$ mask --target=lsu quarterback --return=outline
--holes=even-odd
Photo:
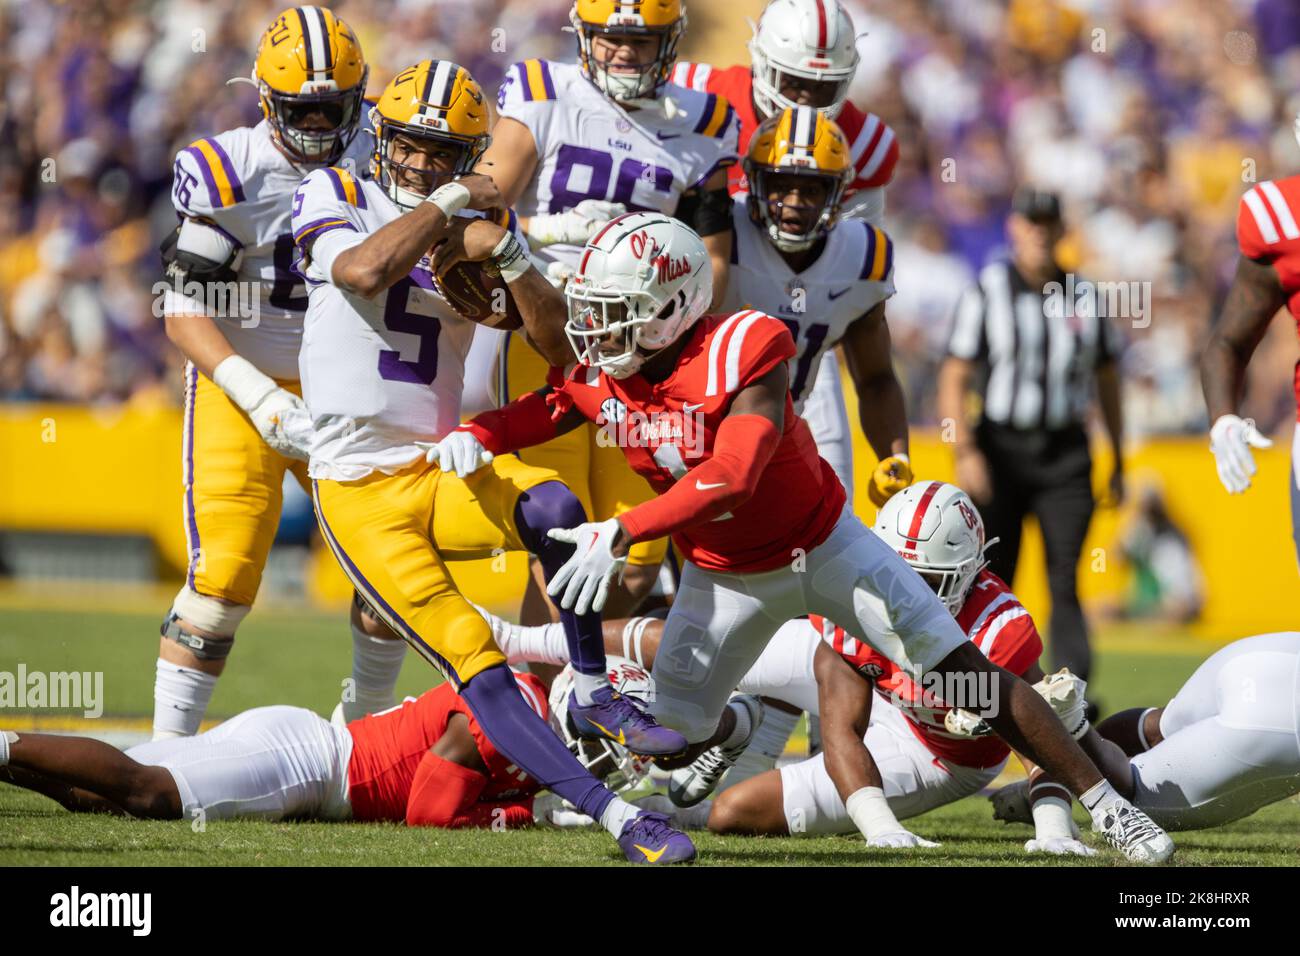
[[[737,161],[738,123],[725,97],[677,87],[669,81],[677,47],[688,23],[682,0],[577,0],[570,15],[578,46],[576,63],[531,59],[511,65],[498,94],[499,119],[480,170],[495,179],[507,203],[514,206],[536,252],[559,277],[577,268],[583,245],[607,219],[629,210],[654,210],[679,218],[705,238],[721,294],[731,251],[727,169]],[[585,427],[544,446],[527,450],[525,459],[559,471],[593,517],[608,518],[644,501],[649,492],[628,467],[618,449],[600,444],[595,428]],[[656,539],[634,547],[623,580],[611,596],[610,613],[630,613],[655,582],[668,542]],[[545,384],[546,368],[535,353],[509,338],[502,343],[500,396],[504,402]]]
[[[162,248],[170,287],[163,305],[168,336],[187,358],[183,450],[185,527],[189,559],[187,579],[164,620],[156,671],[154,739],[195,734],[232,649],[237,628],[252,606],[278,524],[284,476],[289,471],[307,489],[307,474],[300,443],[307,422],[299,394],[298,357],[307,298],[302,279],[293,272],[294,243],[289,221],[294,190],[306,172],[337,163],[354,170],[365,167],[367,148],[359,132],[368,70],[355,35],[346,23],[325,7],[301,6],[280,13],[262,35],[253,70],[263,118],[256,126],[231,130],[195,141],[176,154],[172,200],[181,222]],[[351,613],[357,698],[346,705],[354,716],[390,705],[406,646],[356,605]],[[251,315],[237,315],[208,292],[235,282],[253,289]]]
[[[309,467],[319,528],[342,568],[370,607],[452,683],[493,745],[538,784],[559,794],[606,827],[633,862],[666,864],[694,859],[694,846],[657,815],[639,812],[593,778],[524,699],[485,622],[457,590],[445,563],[511,550],[532,552],[552,578],[574,553],[573,543],[547,534],[585,521],[582,505],[553,473],[505,455],[490,461],[454,445],[436,443],[459,423],[464,365],[475,325],[457,313],[439,291],[439,277],[462,260],[482,261],[504,281],[520,313],[525,338],[554,362],[564,358],[563,324],[553,320],[563,297],[532,264],[492,179],[471,172],[489,142],[489,108],[478,85],[464,68],[446,60],[426,60],[396,74],[369,115],[376,135],[371,179],[356,179],[337,166],[315,171],[303,179],[294,197],[293,228],[310,289],[300,361],[304,398],[312,422]],[[599,614],[584,609],[563,616],[576,672],[568,713],[583,736],[615,738],[641,754],[669,754],[686,748],[681,735],[660,726],[608,683]],[[496,309],[484,321],[500,322]]]
[[[437,448],[469,461],[539,443],[586,420],[620,435],[619,447],[659,495],[617,517],[556,533],[581,545],[547,587],[564,609],[600,609],[634,542],[669,535],[687,559],[652,673],[656,695],[648,710],[694,745],[686,754],[656,761],[667,770],[682,766],[713,745],[731,694],[784,621],[815,613],[835,621],[911,675],[985,682],[998,701],[986,718],[1001,736],[1067,785],[1092,813],[1094,826],[1133,859],[1154,863],[1168,858],[1174,846],[1157,827],[1118,827],[1116,818],[1141,818],[1103,777],[1031,686],[980,654],[917,572],[845,508],[846,490],[817,452],[807,425],[793,410],[787,368],[796,346],[785,324],[756,310],[706,315],[712,294],[709,251],[689,227],[660,213],[631,213],[612,220],[587,244],[578,271],[564,287],[569,317],[565,329],[579,362],[566,370],[554,369],[548,386],[458,427]]]

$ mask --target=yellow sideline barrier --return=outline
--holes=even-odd
[[[155,542],[167,573],[178,578],[186,560],[181,511],[180,413],[172,408],[135,407],[95,410],[83,407],[35,404],[0,406],[0,529],[143,534]],[[1155,483],[1164,495],[1171,515],[1187,534],[1202,567],[1208,590],[1204,618],[1194,630],[1207,635],[1228,636],[1300,627],[1300,579],[1290,532],[1288,441],[1255,453],[1260,469],[1253,489],[1243,496],[1230,497],[1221,489],[1203,437],[1159,439],[1133,449],[1126,463],[1131,501],[1144,483]],[[1115,601],[1125,589],[1129,573],[1118,553],[1116,541],[1131,504],[1121,511],[1097,510],[1079,569],[1081,593],[1089,603]],[[495,608],[509,609],[517,603],[527,565],[520,554],[501,559],[459,564],[453,572],[472,597]],[[1037,528],[1027,529],[1016,591],[1044,626],[1050,609]],[[952,453],[931,430],[913,434],[913,461],[919,478],[952,479]],[[325,603],[345,600],[350,590],[327,551],[317,550],[307,576],[314,598]],[[864,484],[875,459],[859,434],[856,447],[858,513],[869,522],[875,519]],[[1104,452],[1097,455],[1094,479],[1100,492],[1109,468]],[[852,390],[848,388],[850,421],[857,415]]]

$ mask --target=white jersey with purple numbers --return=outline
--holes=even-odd
[[[294,269],[294,242],[290,222],[292,197],[306,170],[289,162],[273,143],[266,121],[253,127],[241,127],[196,141],[178,152],[174,163],[173,204],[179,215],[214,224],[242,250],[236,277],[250,292],[242,293],[250,310],[236,314],[212,316],[234,350],[268,375],[281,380],[296,380],[308,289]],[[370,135],[362,130],[338,165],[359,175],[369,164]],[[187,306],[187,300],[169,292],[164,311],[177,311]]]
[[[309,257],[314,243],[327,235],[337,244],[340,232],[355,244],[403,214],[374,181],[350,181],[333,168],[311,173],[300,185],[294,200],[293,233],[304,254],[309,296],[300,360],[303,395],[315,427],[309,466],[310,477],[350,481],[377,471],[392,474],[411,464],[425,452],[414,443],[437,441],[459,423],[465,361],[476,324],[459,316],[436,291],[427,257],[390,288],[369,300],[340,288]]]
[[[535,174],[514,207],[521,217],[567,211],[586,198],[618,202],[630,209],[675,214],[681,194],[702,185],[715,171],[737,161],[739,119],[723,97],[667,84],[657,106],[626,110],[599,91],[575,64],[534,59],[514,64],[508,69],[498,94],[499,114],[526,125],[534,139],[538,160]],[[538,251],[541,258],[576,267],[582,245],[555,244]]]
[[[816,381],[823,353],[835,348],[853,322],[894,294],[892,267],[893,244],[884,231],[861,220],[843,220],[830,231],[821,255],[803,272],[796,274],[769,240],[763,228],[751,221],[747,209],[747,193],[737,194],[733,209],[734,242],[726,298],[720,311],[758,309],[783,321],[789,327],[798,351],[789,363],[790,388],[796,411],[802,414]]]

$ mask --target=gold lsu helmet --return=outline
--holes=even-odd
[[[677,45],[686,28],[687,18],[682,0],[576,0],[570,14],[570,21],[578,39],[579,62],[585,74],[604,94],[617,101],[654,97],[669,78],[676,58]],[[597,60],[593,51],[593,41],[597,37],[649,36],[658,38],[658,53],[651,63],[640,65],[636,72],[612,72]]]
[[[394,202],[405,210],[416,208],[435,188],[459,176],[471,172],[489,145],[489,110],[479,85],[466,69],[448,60],[425,60],[398,73],[384,90],[370,113],[376,147],[372,159],[372,174]],[[415,167],[394,158],[394,142],[398,137],[453,147],[459,152],[448,169],[433,171],[425,167]],[[402,181],[413,179],[428,185],[422,192],[403,187]]]
[[[280,148],[294,161],[310,165],[330,165],[337,162],[358,131],[368,72],[361,48],[351,28],[327,8],[301,5],[282,12],[265,31],[259,44],[252,77],[258,89],[261,109]],[[321,113],[333,127],[326,129],[305,128],[303,122],[313,113]]]
[[[837,222],[844,190],[854,177],[849,142],[837,124],[812,106],[787,108],[765,120],[754,133],[742,165],[749,184],[748,209],[751,219],[764,227],[771,242],[782,252],[805,251],[826,235]],[[769,201],[767,181],[774,175],[794,175],[825,180],[826,196],[816,220],[807,231],[797,233],[783,229],[780,221],[781,199]]]

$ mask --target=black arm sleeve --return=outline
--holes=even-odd
[[[678,204],[675,217],[690,227],[702,237],[714,235],[730,229],[732,225],[732,200],[726,188],[708,190],[699,190],[683,194]]]

